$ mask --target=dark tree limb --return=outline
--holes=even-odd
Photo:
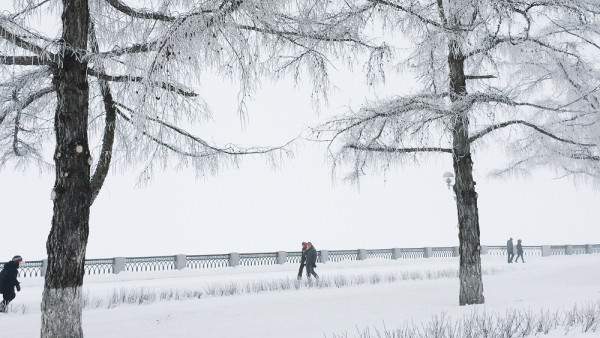
[[[20,129],[20,121],[22,110],[19,106],[15,118],[13,133],[13,141],[12,145],[13,151],[16,156],[20,156],[22,155],[19,150],[19,141],[18,136]],[[13,100],[16,101],[18,100],[16,90],[13,93]]]
[[[582,143],[560,137],[532,123],[526,121],[520,120],[511,120],[498,124],[492,125],[478,132],[474,136],[469,137],[468,142],[471,143],[482,137],[495,130],[501,129],[513,125],[518,124],[526,126],[538,132],[555,140],[565,143],[586,147],[593,147],[597,145],[593,144],[587,143]]]
[[[87,74],[95,77],[102,81],[113,82],[142,82],[146,80],[142,77],[138,76],[118,75],[109,75],[100,70],[88,67]],[[168,91],[187,97],[194,97],[199,95],[192,91],[181,88],[169,83],[161,82],[154,82],[153,85]]]
[[[52,65],[54,64],[50,59],[36,55],[32,56],[8,56],[0,55],[0,64],[8,65],[27,66],[35,66]]]
[[[154,20],[171,22],[176,20],[179,18],[161,13],[156,12],[152,12],[145,9],[141,10],[130,7],[118,0],[106,0],[106,2],[118,11],[131,17],[137,18]]]
[[[285,31],[246,25],[237,25],[238,28],[245,30],[253,31],[265,34],[281,36],[289,40],[292,37],[305,38],[313,40],[321,41],[334,42],[350,42],[367,47],[372,48],[377,48],[364,42],[353,38],[347,37],[334,37],[317,33],[313,33],[290,31]]]
[[[116,124],[117,108],[109,85],[107,81],[103,79],[99,79],[99,83],[105,111],[105,123],[102,144],[97,165],[90,181],[91,187],[91,194],[90,206],[94,202],[102,187],[108,174],[112,158],[114,143]],[[99,47],[93,23],[90,22],[89,29],[89,36],[92,52],[96,53]],[[100,64],[101,70],[103,68]]]
[[[371,146],[351,144],[352,145],[346,145],[345,148],[364,151],[380,152],[391,153],[410,153],[429,152],[433,152],[452,153],[452,149],[448,148],[436,147],[431,147],[409,148],[398,148],[382,146]]]
[[[22,11],[11,15],[10,17],[13,19],[18,17],[22,15],[32,11],[44,5],[45,4],[50,2],[50,0],[44,0],[36,4],[31,4],[26,8]]]
[[[492,75],[465,75],[465,79],[471,80],[474,79],[488,79],[497,78],[496,76]]]
[[[185,16],[174,16],[162,13],[157,12],[153,12],[145,9],[136,9],[128,6],[119,0],[106,0],[107,4],[108,3],[116,10],[131,17],[136,18],[154,20],[168,22],[173,22],[181,19],[187,17],[200,14],[204,14],[213,13],[215,10],[200,10],[189,14]]]
[[[156,51],[159,45],[159,41],[152,41],[150,42],[135,44],[125,47],[118,47],[106,52],[100,52],[94,55],[91,55],[84,57],[84,60],[88,61],[94,57],[108,58],[109,57],[118,57],[123,55],[127,55],[143,53],[154,51]]]
[[[295,140],[291,141],[282,146],[270,148],[256,148],[241,150],[237,150],[230,146],[223,148],[213,146],[199,137],[192,134],[181,128],[161,120],[160,119],[147,116],[143,116],[144,119],[161,125],[174,132],[199,144],[211,151],[203,152],[190,152],[179,149],[175,146],[164,142],[152,135],[144,131],[143,134],[144,135],[159,145],[164,147],[180,155],[188,157],[207,157],[219,153],[227,155],[243,155],[264,154],[283,149]],[[117,109],[117,114],[130,124],[133,124],[133,120],[119,109]],[[127,111],[131,114],[136,114],[133,110],[117,102],[116,105]]]
[[[0,25],[0,37],[6,41],[14,45],[32,53],[36,55],[45,62],[57,63],[60,59],[59,56],[33,43],[27,41],[15,34],[6,29],[4,26]]]
[[[387,6],[406,13],[417,18],[424,23],[440,28],[445,29],[444,25],[440,23],[427,18],[417,13],[409,8],[389,1],[379,0],[367,0],[370,2]]]
[[[50,87],[45,87],[21,100],[19,104],[18,109],[24,109],[27,107],[36,100],[46,95],[55,91],[55,88],[52,86],[48,86]],[[6,109],[0,117],[0,123],[1,125],[4,121],[7,115],[8,115],[9,109]]]

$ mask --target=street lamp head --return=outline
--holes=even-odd
[[[443,176],[448,187],[448,189],[450,189],[452,185],[452,181],[454,177],[454,175],[450,172],[445,172],[443,175]]]

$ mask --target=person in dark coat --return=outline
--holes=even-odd
[[[514,255],[513,239],[511,237],[507,242],[507,243],[508,263],[512,263],[512,262]]]
[[[22,262],[22,257],[18,255],[14,256],[10,262],[5,263],[4,267],[2,271],[0,271],[0,291],[3,295],[3,300],[0,304],[0,312],[7,312],[8,304],[16,297],[15,290],[20,291],[21,289],[19,281],[17,280],[19,263]]]
[[[314,269],[316,266],[317,256],[317,252],[311,242],[308,242],[307,245],[306,256],[306,260],[305,262],[307,278],[310,279],[313,275],[316,279],[319,276],[315,273]]]
[[[518,262],[518,258],[521,257],[523,263],[524,263],[523,252],[522,242],[521,239],[519,239],[516,246],[517,250],[517,255],[515,259],[515,263]]]
[[[307,246],[307,242],[302,242],[302,249],[300,267],[298,273],[298,280],[301,280],[303,271],[305,267],[306,255]]]

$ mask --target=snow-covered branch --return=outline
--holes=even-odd
[[[109,75],[101,71],[92,68],[88,68],[87,73],[103,81],[116,82],[130,82],[134,83],[147,82],[145,78],[139,76],[123,75]],[[154,87],[163,89],[177,94],[186,97],[194,97],[199,95],[191,90],[180,87],[173,84],[169,83],[155,81],[151,83]]]
[[[374,146],[350,144],[345,146],[345,147],[350,149],[363,151],[374,152],[399,153],[419,153],[434,152],[452,153],[452,148],[433,147],[411,148],[399,148],[380,146]]]
[[[493,131],[501,129],[507,127],[511,125],[523,125],[536,131],[537,132],[557,141],[584,147],[594,147],[598,144],[590,143],[583,143],[560,137],[551,132],[546,130],[539,126],[529,122],[521,120],[513,120],[489,126],[484,129],[478,132],[474,136],[469,137],[468,142],[472,143],[488,134]]]
[[[36,55],[32,56],[8,56],[0,55],[0,64],[8,65],[31,66],[50,65],[54,64],[49,58],[41,57]]]

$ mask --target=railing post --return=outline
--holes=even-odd
[[[358,251],[357,259],[360,260],[366,260],[368,256],[368,253],[366,249],[360,249],[356,250]]]
[[[542,257],[545,257],[552,256],[552,250],[550,245],[542,245],[541,247],[542,253]]]
[[[46,272],[48,264],[48,260],[47,259],[43,259],[40,271],[41,273],[41,277],[45,277]]]
[[[591,244],[586,244],[586,254],[592,254],[593,252],[593,245]]]
[[[459,251],[459,247],[458,246],[454,246],[453,249],[453,257],[459,257],[460,253]],[[480,252],[480,254],[484,254],[482,253]]]
[[[329,260],[329,250],[320,250],[321,263],[327,263]]]
[[[565,245],[565,255],[572,255],[573,253],[573,245]]]
[[[402,249],[400,248],[393,248],[392,255],[392,259],[398,259],[402,257]]]
[[[287,259],[287,252],[283,251],[279,251],[277,254],[277,262],[278,264],[282,264],[286,263]]]
[[[239,253],[230,253],[229,256],[229,266],[234,267],[239,265],[240,263],[240,258]]]
[[[432,247],[425,247],[424,249],[423,247],[424,253],[424,258],[429,258],[433,257],[433,252]]]
[[[115,257],[113,260],[113,274],[117,274],[123,271],[125,271],[125,258],[123,257]]]
[[[182,254],[179,254],[175,256],[175,267],[177,270],[181,270],[185,268],[187,263],[187,259],[186,255]]]
[[[481,245],[480,248],[480,255],[485,255],[489,254],[488,246],[484,245]]]

